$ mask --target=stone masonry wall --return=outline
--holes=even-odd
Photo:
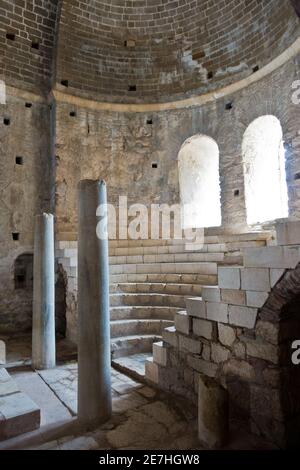
[[[75,105],[58,102],[56,120],[56,151],[57,155],[56,188],[57,227],[61,240],[76,240],[76,186],[81,178],[103,178],[107,180],[110,202],[116,203],[119,195],[127,195],[130,203],[172,203],[179,202],[178,166],[177,161],[179,151],[186,138],[198,133],[206,134],[215,139],[219,146],[220,154],[220,172],[223,227],[235,231],[245,230],[245,219],[244,183],[241,150],[243,135],[249,124],[257,117],[268,114],[276,116],[280,121],[283,129],[286,151],[286,162],[289,197],[290,214],[299,218],[300,212],[299,192],[300,150],[299,130],[300,106],[292,103],[292,83],[299,78],[299,67],[300,55],[265,78],[232,95],[202,106],[190,108],[149,113],[123,113],[85,109]],[[152,168],[152,163],[157,163],[157,168]]]
[[[232,0],[224,2],[217,0],[173,0],[166,2],[162,0],[113,0],[80,1],[64,0],[62,10],[58,41],[57,84],[68,82],[69,91],[95,99],[110,101],[143,102],[167,101],[194,92],[200,93],[237,80],[252,73],[253,69],[264,65],[290,45],[299,33],[299,21],[289,0]]]
[[[244,421],[252,432],[264,436],[281,447],[294,446],[299,443],[300,409],[297,391],[299,386],[300,370],[292,364],[292,342],[299,339],[300,331],[299,327],[300,233],[299,222],[277,224],[277,245],[258,248],[245,248],[244,253],[244,263],[242,267],[218,267],[218,287],[203,288],[201,299],[187,299],[187,312],[182,312],[176,315],[174,328],[166,329],[163,335],[163,343],[155,344],[153,350],[153,362],[149,361],[146,367],[146,376],[164,389],[187,396],[195,402],[198,386],[199,375],[204,375],[214,379],[229,391],[231,418]]]
[[[0,328],[2,332],[21,332],[31,328],[32,302],[32,291],[28,292],[22,289],[15,289],[14,270],[14,262],[19,255],[26,253],[33,253],[34,216],[42,211],[54,210],[51,198],[52,166],[50,139],[50,110],[48,105],[39,100],[33,101],[15,96],[7,96],[7,105],[0,105],[0,209],[1,217],[0,246]]]

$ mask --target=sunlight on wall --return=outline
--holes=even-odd
[[[186,140],[181,149],[178,156],[180,192],[183,218],[182,223],[184,228],[197,228],[217,226],[221,225],[220,183],[219,176],[219,151],[217,143],[211,138],[207,136],[198,134]]]
[[[258,118],[249,125],[244,135],[242,146],[243,163],[244,167],[245,193],[248,224],[253,224],[261,222],[271,221],[278,218],[283,218],[288,216],[288,197],[286,180],[285,161],[285,155],[282,129],[279,121],[275,116],[267,115]]]

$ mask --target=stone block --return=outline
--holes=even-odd
[[[202,359],[198,356],[192,355],[187,357],[188,366],[206,376],[213,378],[217,375],[218,367],[216,363],[206,361]]]
[[[206,305],[202,298],[200,297],[198,298],[194,297],[196,298],[190,298],[186,299],[186,306],[188,315],[193,317],[206,319]]]
[[[211,346],[211,357],[212,361],[218,364],[221,363],[225,362],[229,359],[230,355],[230,351],[218,343],[212,343]]]
[[[8,373],[5,368],[0,368],[0,398],[4,397],[11,394],[20,392],[20,390],[17,384],[11,377]]]
[[[228,306],[227,304],[212,302],[207,302],[206,307],[207,315],[207,319],[212,321],[224,323],[228,323]]]
[[[218,270],[218,284],[221,289],[240,289],[241,285],[240,268],[236,267],[219,267]]]
[[[285,269],[270,269],[270,280],[271,288],[274,288],[275,286],[284,274],[285,273]]]
[[[198,340],[193,339],[185,336],[179,335],[179,349],[180,351],[189,353],[194,354],[200,354],[202,349],[202,343]]]
[[[202,288],[202,299],[205,301],[220,302],[221,300],[221,292],[219,288],[215,286],[207,286]]]
[[[262,292],[248,291],[246,295],[247,297],[247,306],[249,307],[262,308],[263,306],[266,302],[269,296],[269,293],[267,292]]]
[[[241,270],[242,289],[248,291],[261,291],[266,292],[270,291],[270,282],[269,269],[262,268],[258,269],[254,268],[246,268]]]
[[[236,339],[236,333],[234,329],[232,327],[219,323],[218,326],[218,333],[220,342],[224,345],[229,347],[233,347],[232,346]]]
[[[255,379],[255,371],[252,365],[251,366],[248,362],[234,359],[230,359],[225,365],[224,363],[223,372],[224,374],[230,376],[234,376],[239,377],[244,380],[250,381],[254,381]]]
[[[159,382],[159,368],[157,364],[153,362],[153,358],[148,358],[145,363],[145,375],[146,379],[153,383],[158,384]]]
[[[208,340],[212,340],[213,330],[213,324],[210,322],[205,320],[199,319],[193,319],[193,333],[197,336],[202,337]]]
[[[257,323],[256,328],[256,335],[260,337],[266,341],[276,346],[279,342],[279,336],[281,329],[280,325],[276,323],[273,323],[259,320]]]
[[[229,306],[229,324],[239,327],[243,328],[252,329],[255,327],[257,316],[258,311],[256,309],[248,307],[238,306]]]
[[[224,303],[235,305],[246,305],[246,295],[245,291],[241,290],[223,289],[221,291],[221,301]]]
[[[12,394],[1,397],[0,404],[0,440],[4,440],[38,429],[40,425],[40,411],[36,404],[26,395],[22,393],[14,393]]]
[[[244,250],[244,267],[254,267],[263,268],[261,267],[280,269],[294,269],[298,263],[300,259],[300,249],[297,247],[292,247],[270,246],[271,247],[255,248],[248,248]]]
[[[198,386],[198,437],[201,444],[210,449],[221,448],[225,443],[229,433],[229,417],[228,392],[215,382],[216,381],[209,380],[203,377],[199,377]]]
[[[174,327],[168,327],[163,330],[162,337],[164,342],[176,348],[178,348],[178,336],[176,332],[176,328]]]
[[[192,329],[192,318],[187,314],[188,313],[183,311],[175,314],[175,325],[176,331],[177,331],[184,334],[189,335]]]
[[[264,360],[277,365],[279,361],[279,348],[271,344],[260,338],[255,339],[247,338],[243,338],[243,342],[245,343],[247,356],[256,358]]]
[[[286,222],[279,222],[276,224],[277,244],[277,245],[281,246],[288,245],[300,245],[300,221],[288,221]]]
[[[160,343],[154,343],[153,346],[153,362],[162,366],[165,367],[167,366],[167,348],[163,346],[163,342],[158,342]]]

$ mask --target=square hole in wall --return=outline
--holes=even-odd
[[[12,232],[12,237],[13,241],[19,241],[20,237],[20,234],[16,232],[14,232],[13,234]]]
[[[294,180],[300,180],[300,173],[296,173],[294,176]]]
[[[6,39],[10,40],[11,41],[15,41],[15,34],[13,33],[7,33],[6,35]]]
[[[255,73],[259,71],[259,66],[257,65],[255,66],[254,66],[252,70],[254,74]]]
[[[124,42],[124,46],[130,48],[131,48],[135,47],[136,43],[135,40],[131,39],[126,40]]]
[[[239,191],[238,189],[234,191],[234,196],[236,197],[240,196],[240,189]]]
[[[153,162],[152,165],[152,169],[157,169],[158,167],[158,163],[157,162]]]
[[[32,108],[32,103],[28,102],[26,102],[25,105],[26,108]]]
[[[232,102],[228,102],[227,104],[226,102],[225,108],[226,110],[230,110],[233,109],[233,103]]]
[[[213,78],[213,76],[214,76],[212,71],[209,71],[207,74],[207,79],[209,80]]]
[[[35,50],[39,50],[40,45],[38,41],[37,40],[33,40],[31,46],[31,48]]]
[[[64,79],[62,81],[61,79],[61,84],[62,86],[67,87],[69,86],[69,81]]]
[[[20,166],[24,165],[24,160],[22,156],[17,156],[16,159],[16,165],[20,165]]]
[[[153,120],[154,119],[150,118],[148,119],[147,120],[147,125],[152,125],[153,124]]]
[[[70,117],[76,117],[77,115],[78,114],[74,111],[71,111],[70,113]]]
[[[135,92],[137,89],[136,85],[129,85],[128,90],[130,92]]]
[[[10,119],[9,118],[5,118],[4,117],[3,122],[5,126],[9,126],[10,124]]]

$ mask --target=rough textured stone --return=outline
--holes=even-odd
[[[250,307],[236,306],[229,306],[229,322],[231,325],[248,328],[249,329],[253,329],[255,325],[257,316],[257,309],[249,308]]]
[[[210,320],[217,322],[228,323],[228,305],[226,304],[220,303],[208,302],[206,305],[207,315],[207,319]]]
[[[183,333],[187,335],[191,332],[192,326],[192,321],[190,316],[185,312],[180,312],[175,315],[175,327],[178,332]]]
[[[227,361],[230,355],[230,351],[219,344],[217,343],[212,343],[211,348],[211,357],[213,362],[220,363]]]
[[[244,380],[253,381],[255,380],[255,371],[253,367],[248,362],[244,361],[238,361],[235,359],[231,359],[224,365],[223,369],[223,373],[226,375],[239,377]]]
[[[225,442],[228,437],[228,428],[229,424],[228,417],[228,396],[227,392],[213,381],[199,377],[198,388],[198,434],[200,442],[212,449],[221,447]]]
[[[269,269],[256,269],[246,268],[241,270],[242,284],[242,289],[250,291],[259,291],[267,292],[270,290],[270,286]]]
[[[197,319],[193,319],[193,333],[197,336],[202,337],[208,340],[211,340],[213,335],[213,324],[210,322],[205,320]]]
[[[211,362],[208,362],[204,360],[199,357],[194,355],[195,356],[188,356],[187,361],[189,366],[193,369],[209,377],[214,378],[216,375],[218,367],[217,365]]]
[[[228,326],[222,324],[218,324],[218,331],[219,339],[222,344],[226,346],[231,347],[236,339],[236,334],[234,329]]]
[[[230,267],[219,267],[218,272],[218,279],[219,287],[222,289],[240,289],[241,285],[240,268]]]
[[[246,305],[246,295],[245,291],[239,290],[226,289],[222,289],[221,292],[221,299],[223,303],[225,303],[235,305]]]

